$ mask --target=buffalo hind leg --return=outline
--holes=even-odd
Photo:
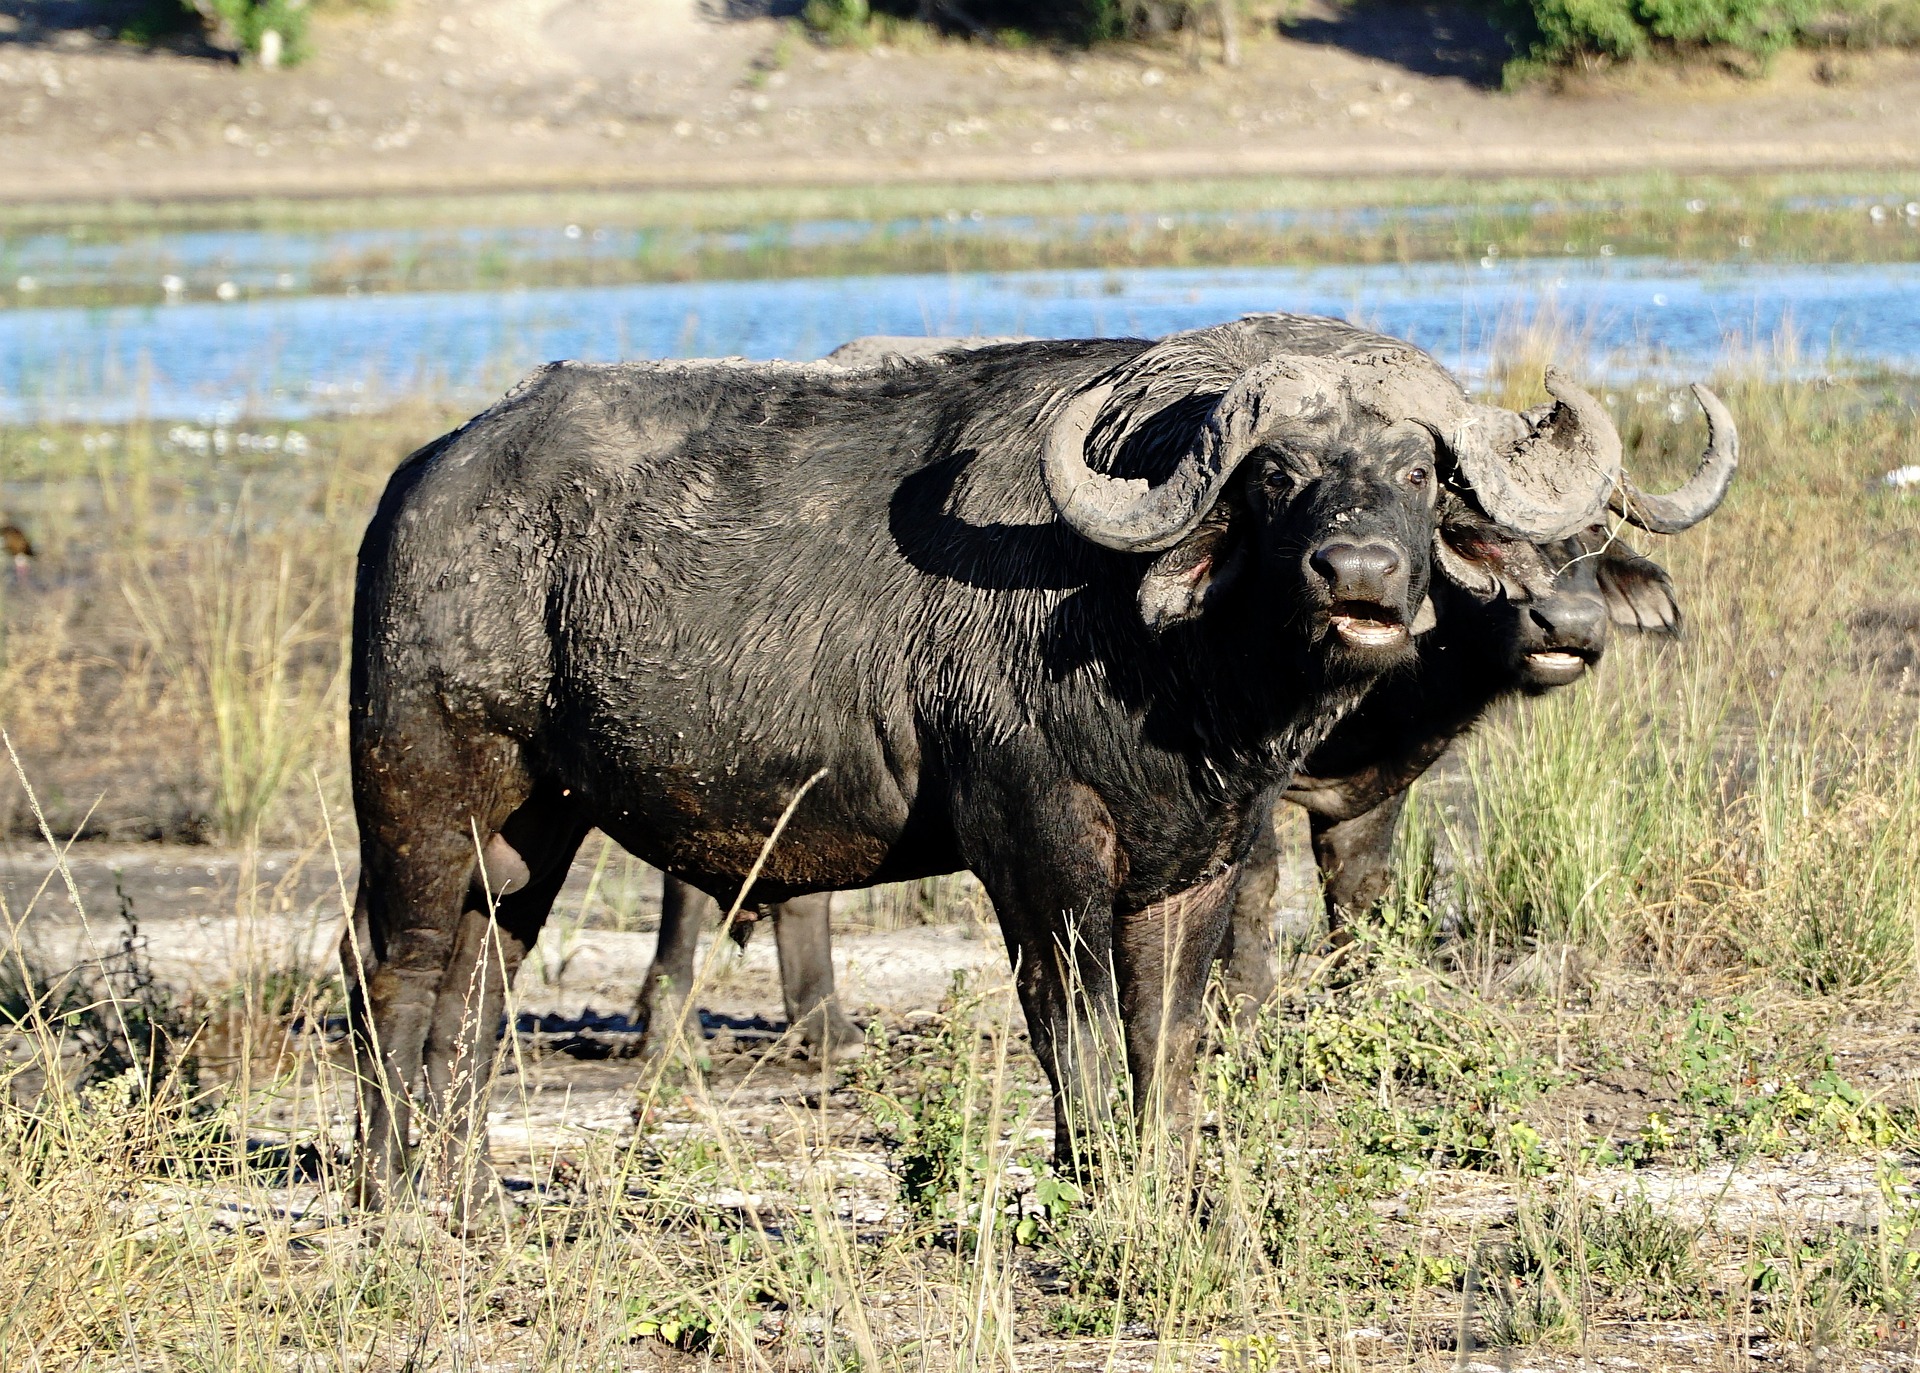
[[[438,989],[423,1066],[435,1135],[431,1166],[441,1187],[460,1199],[463,1220],[470,1219],[494,1197],[493,1176],[486,1158],[484,1125],[491,1081],[499,1053],[498,1033],[515,975],[541,931],[586,832],[575,807],[544,786],[484,841],[470,882],[458,937]],[[476,1129],[482,1144],[472,1147]]]
[[[1313,851],[1323,887],[1330,943],[1339,948],[1353,941],[1352,924],[1387,899],[1391,884],[1393,843],[1400,815],[1406,803],[1407,791],[1393,793],[1371,809],[1349,819],[1334,821],[1311,814],[1310,826]]]
[[[810,1050],[832,1061],[858,1054],[865,1039],[837,1002],[831,957],[830,896],[817,894],[762,908],[762,915],[773,920],[784,1000],[788,1018]],[[650,1057],[667,1052],[690,1032],[688,999],[694,977],[699,930],[710,914],[718,918],[718,904],[694,887],[668,875],[663,886],[661,926],[656,954],[636,1004],[636,1014],[645,1020],[642,1053]]]
[[[351,1035],[360,1096],[357,1189],[362,1204],[379,1206],[407,1184],[414,1101],[441,984],[455,948],[475,858],[474,835],[490,833],[528,790],[510,740],[455,738],[445,720],[430,720],[396,732],[395,744],[373,741],[355,749],[356,807],[361,829],[361,868],[354,914],[342,938],[342,959],[349,992]]]
[[[824,1060],[837,1061],[858,1055],[864,1044],[864,1036],[845,1013],[837,998],[831,952],[830,894],[822,893],[787,900],[772,908],[782,988],[789,1025],[797,1030],[810,1050]]]
[[[718,914],[717,904],[701,890],[667,874],[663,881],[660,925],[655,955],[635,1003],[635,1015],[645,1023],[640,1047],[642,1056],[657,1061],[673,1055],[678,1048],[692,1044],[693,1027],[689,1026],[689,1002],[701,926],[710,913]]]

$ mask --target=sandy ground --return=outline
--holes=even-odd
[[[1341,10],[1314,0],[1285,34],[1270,20],[1251,24],[1243,67],[1230,72],[1177,46],[1086,53],[927,40],[867,50],[821,48],[767,9],[794,8],[788,0],[403,0],[381,10],[324,9],[315,25],[314,58],[295,70],[261,71],[207,49],[143,53],[113,40],[121,0],[0,0],[0,198],[352,193],[407,190],[1156,176],[1920,166],[1920,54],[1782,57],[1763,79],[1697,68],[1583,78],[1564,91],[1498,92],[1499,39],[1473,10],[1440,5]]]

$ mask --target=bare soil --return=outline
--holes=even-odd
[[[400,0],[380,9],[323,8],[315,20],[311,61],[291,71],[241,65],[197,39],[146,52],[116,40],[129,0],[0,0],[0,199],[342,194],[528,187],[752,185],[1269,174],[1317,175],[1908,167],[1920,164],[1920,58],[1908,52],[1782,57],[1762,76],[1697,64],[1598,74],[1511,94],[1497,89],[1504,44],[1478,11],[1446,4],[1343,8],[1312,0],[1284,27],[1271,17],[1253,22],[1240,69],[1222,69],[1209,48],[1172,44],[1085,52],[914,36],[891,47],[823,48],[794,28],[790,0]]]

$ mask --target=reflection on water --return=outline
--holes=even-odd
[[[1745,263],[1704,266],[1647,258],[1571,258],[1313,268],[1131,269],[793,279],[319,297],[0,312],[0,420],[303,417],[423,393],[480,403],[533,363],[560,357],[601,360],[696,356],[816,358],[856,334],[1158,335],[1264,309],[1343,315],[1419,343],[1471,376],[1482,372],[1503,338],[1548,311],[1601,374],[1702,375],[1734,349],[1795,336],[1813,365],[1920,366],[1920,265],[1779,266]]]

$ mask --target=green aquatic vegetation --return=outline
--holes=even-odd
[[[1920,218],[1903,212],[1912,190],[1882,179],[1652,178],[1550,182],[1374,183],[1363,189],[1258,179],[1182,184],[899,188],[838,192],[666,194],[648,199],[580,194],[531,205],[507,196],[453,204],[428,199],[293,207],[264,202],[125,221],[110,207],[74,207],[65,220],[43,223],[26,210],[0,209],[0,308],[283,297],[288,295],[615,285],[661,281],[1094,268],[1360,264],[1650,255],[1696,261],[1905,262],[1920,257]],[[221,264],[183,265],[170,258],[165,231],[216,227],[322,235],[339,230],[393,230],[394,242],[290,250],[284,274],[267,259],[258,276],[233,278]],[[88,260],[28,259],[8,246],[9,229],[22,241],[51,231],[88,250]],[[523,233],[538,228],[546,236],[535,245]],[[1863,196],[1882,201],[1874,217]]]

